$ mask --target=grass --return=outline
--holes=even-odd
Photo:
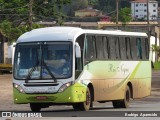
[[[155,62],[154,65],[154,70],[160,70],[160,62]]]

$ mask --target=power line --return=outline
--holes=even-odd
[[[12,16],[16,15],[14,16],[21,15],[29,15],[27,14],[13,14],[3,13],[5,14],[0,14],[1,15],[14,15]]]
[[[27,5],[20,7],[13,8],[5,9],[0,9],[0,11],[12,11],[16,9],[27,7],[28,7],[28,3]]]
[[[17,19],[19,20],[15,20],[12,22],[17,22],[22,21],[28,18],[26,17],[27,18]]]

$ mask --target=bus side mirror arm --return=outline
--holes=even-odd
[[[81,58],[81,49],[78,43],[76,42],[75,46],[75,50],[76,58]]]

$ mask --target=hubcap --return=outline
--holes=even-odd
[[[86,105],[90,105],[90,103],[91,97],[89,92],[87,90],[86,97]]]

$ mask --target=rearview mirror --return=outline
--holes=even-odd
[[[75,55],[76,53],[76,58],[81,58],[81,49],[78,43],[76,41],[75,48],[75,53],[76,51]]]

